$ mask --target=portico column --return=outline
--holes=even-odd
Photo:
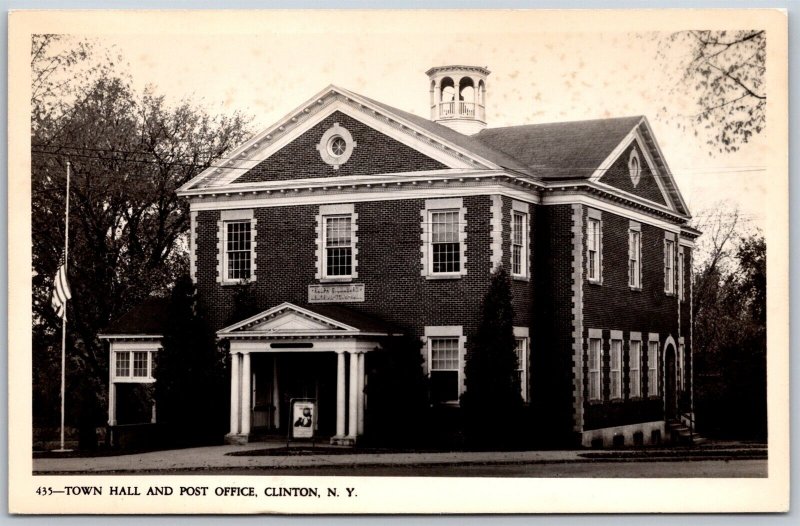
[[[357,399],[358,405],[357,428],[357,433],[360,437],[364,432],[364,408],[365,396],[364,392],[365,378],[365,353],[360,351],[357,355],[358,363],[358,375],[357,379],[358,387],[358,394]]]
[[[273,416],[273,428],[277,430],[280,426],[280,406],[281,404],[279,387],[278,382],[278,360],[277,356],[273,356],[273,370],[272,393],[272,402],[274,407]]]
[[[239,398],[240,394],[239,389],[239,353],[231,353],[231,381],[230,404],[230,434],[235,435],[239,433],[239,424],[240,420],[239,409]]]
[[[349,380],[350,384],[349,401],[348,430],[348,438],[356,439],[357,435],[358,403],[358,387],[359,383],[357,379],[358,375],[358,361],[357,354],[351,351],[350,356],[350,365]]]
[[[345,394],[346,396],[345,387],[345,355],[344,351],[337,351],[337,399],[336,422],[336,438],[343,438],[345,435]]]
[[[242,406],[241,411],[242,416],[241,423],[241,434],[246,435],[250,433],[252,407],[251,378],[250,352],[245,352],[242,356],[242,368],[241,391],[242,392],[241,401]]]

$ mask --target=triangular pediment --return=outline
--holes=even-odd
[[[602,186],[612,187],[634,196],[639,199],[651,202],[678,213],[688,215],[688,209],[678,189],[674,179],[655,140],[647,120],[643,118],[617,146],[596,170],[590,180]]]
[[[289,303],[285,303],[225,328],[217,333],[221,336],[231,336],[252,333],[280,335],[309,334],[320,332],[328,333],[333,332],[358,332],[356,328]]]
[[[329,177],[443,170],[498,169],[497,165],[440,137],[364,97],[335,86],[330,86],[270,127],[235,149],[216,166],[209,168],[181,187],[180,192],[227,187],[233,189],[269,181]],[[324,159],[327,145],[320,142],[328,131],[337,125],[346,130],[354,146],[346,161],[336,166]]]

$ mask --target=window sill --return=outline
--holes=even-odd
[[[456,400],[452,401],[438,402],[435,402],[431,403],[431,407],[458,407],[460,406],[460,402]]]
[[[354,278],[351,276],[347,277],[330,277],[322,278],[318,280],[321,283],[347,283],[352,282]]]
[[[624,399],[620,397],[621,398],[613,398],[608,401],[612,404],[621,404],[625,402],[625,400]]]
[[[112,380],[113,383],[153,383],[157,380],[151,377],[114,377]]]
[[[525,275],[512,275],[512,281],[528,282],[530,281],[530,277]]]
[[[641,286],[635,287],[637,286],[630,286],[629,284],[629,290],[633,292],[642,292],[642,288]]]
[[[598,280],[587,279],[587,282],[589,285],[602,286],[602,281]]]
[[[588,402],[590,406],[595,405],[601,405],[605,402],[601,399],[589,399]]]
[[[242,285],[255,282],[255,276],[253,276],[248,279],[236,280],[224,280],[219,282],[220,286],[226,287]]]
[[[453,280],[462,278],[462,274],[458,273],[450,273],[448,274],[429,274],[425,276],[425,279],[430,280]]]

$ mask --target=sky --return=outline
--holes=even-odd
[[[285,14],[264,17],[264,25],[250,24],[241,30],[195,34],[182,28],[153,35],[132,32],[97,37],[101,47],[109,47],[126,58],[135,88],[151,85],[173,103],[191,98],[212,113],[239,111],[254,117],[252,124],[256,131],[272,124],[329,84],[334,84],[421,116],[429,116],[427,68],[440,65],[463,64],[486,66],[491,72],[487,84],[487,119],[489,127],[635,115],[647,115],[679,187],[694,215],[726,201],[741,208],[745,223],[762,227],[765,214],[765,169],[768,147],[763,134],[733,154],[720,153],[690,132],[683,132],[658,113],[666,105],[672,118],[693,113],[691,93],[678,84],[684,49],[674,48],[665,64],[655,61],[659,33],[632,33],[615,28],[602,31],[587,24],[557,28],[519,22],[538,19],[506,12],[508,24],[481,22],[481,17],[461,18],[457,12],[442,11],[415,18],[399,17],[395,24],[385,24],[388,18],[358,13],[330,24],[315,17],[307,23],[286,24]],[[669,96],[669,87],[679,86],[678,94]]]

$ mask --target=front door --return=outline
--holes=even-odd
[[[677,386],[676,363],[675,348],[671,345],[667,349],[665,355],[665,416],[667,420],[676,418],[677,414]]]

